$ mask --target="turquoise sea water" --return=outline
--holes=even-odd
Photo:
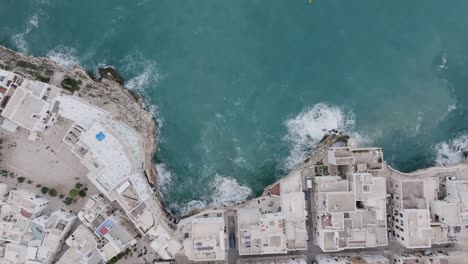
[[[166,1],[81,0],[77,1],[42,0],[0,0],[0,44],[34,56],[48,56],[61,63],[71,66],[78,63],[94,71],[101,65],[114,65],[128,80],[126,86],[145,95],[148,109],[154,112],[161,130],[159,149],[155,157],[158,164],[162,194],[169,208],[176,213],[185,213],[191,208],[204,206],[212,203],[222,205],[235,203],[260,193],[262,189],[302,161],[326,129],[337,128],[353,135],[359,144],[383,146],[387,162],[399,169],[409,171],[437,164],[445,164],[459,160],[461,148],[468,146],[468,51],[468,0],[389,1],[361,0],[355,1],[333,0],[308,0]]]

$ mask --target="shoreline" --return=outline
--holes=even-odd
[[[0,46],[0,67],[10,70],[17,71],[27,77],[41,81],[47,80],[53,77],[50,71],[52,69],[56,70],[58,69],[68,75],[70,74],[85,82],[97,85],[99,90],[102,85],[113,88],[112,91],[124,94],[126,98],[122,101],[136,103],[138,108],[136,116],[145,119],[151,119],[151,122],[145,122],[145,124],[150,124],[151,138],[145,129],[137,129],[138,132],[144,131],[142,137],[149,148],[146,152],[146,164],[152,164],[145,169],[147,180],[154,191],[164,210],[169,217],[180,219],[185,218],[208,209],[222,207],[215,205],[207,205],[206,207],[196,209],[184,215],[173,214],[167,210],[168,207],[161,197],[158,181],[158,174],[155,159],[157,155],[157,148],[159,132],[157,125],[157,120],[149,114],[143,106],[144,96],[128,89],[124,86],[125,80],[115,67],[107,65],[98,68],[99,76],[94,75],[94,73],[84,68],[80,65],[76,65],[68,69],[47,57],[32,57],[2,46]],[[309,157],[300,164],[296,169],[304,168],[311,165],[319,158],[314,155],[324,148],[324,140],[328,141],[332,138],[338,141],[348,136],[335,134],[336,136],[326,138],[329,135],[324,135],[323,139],[319,141]],[[279,179],[285,178],[289,172],[284,176],[264,187],[262,192],[248,200],[232,206],[225,206],[224,208],[234,207],[246,203],[250,200],[267,195],[269,188],[277,183]],[[435,167],[422,168],[412,172],[406,173],[401,172],[389,166],[391,170],[404,175],[424,174],[428,170],[434,170]],[[84,98],[95,104],[98,94],[86,92]],[[5,62],[5,53],[9,54],[12,58],[12,60]],[[17,67],[11,68],[6,64],[13,64]],[[103,102],[97,102],[97,105],[103,105]],[[448,167],[440,167],[440,171]],[[107,100],[112,102],[114,98]],[[103,93],[107,93],[104,89]]]
[[[227,254],[231,264],[241,255],[255,255],[250,246],[250,233],[257,236],[256,240],[265,246],[265,253],[259,248],[261,254],[300,252],[308,254],[308,258],[313,258],[320,247],[323,252],[339,251],[354,248],[353,244],[334,244],[327,248],[313,240],[325,238],[311,229],[320,230],[322,224],[328,225],[330,215],[340,208],[362,217],[363,212],[375,211],[380,213],[365,216],[370,218],[367,232],[380,235],[373,238],[372,242],[355,248],[391,247],[387,227],[387,209],[390,193],[397,193],[397,186],[409,182],[432,180],[431,184],[459,178],[468,182],[468,165],[467,161],[444,167],[429,167],[409,173],[400,172],[386,163],[381,147],[355,148],[348,145],[349,136],[340,133],[336,130],[327,131],[308,156],[301,164],[267,186],[260,195],[231,206],[208,205],[180,216],[171,214],[162,198],[155,161],[159,133],[156,119],[144,108],[143,97],[124,88],[125,81],[115,68],[108,66],[99,69],[100,76],[95,76],[79,65],[67,69],[48,58],[30,57],[0,46],[0,69],[4,69],[2,77],[12,94],[11,98],[19,98],[22,89],[28,89],[34,94],[34,88],[50,91],[41,95],[38,100],[55,100],[50,111],[41,111],[37,122],[48,124],[42,131],[30,129],[4,108],[2,114],[6,121],[15,122],[21,127],[21,131],[7,129],[2,121],[2,127],[13,133],[20,144],[43,144],[49,140],[60,150],[67,151],[88,170],[75,176],[86,178],[111,202],[124,211],[133,226],[155,252],[163,259],[174,259],[179,263],[184,263],[188,260],[202,261],[206,260],[225,261]],[[12,100],[4,93],[5,105],[24,108],[24,99]],[[42,170],[63,183],[65,178],[52,167],[45,166]],[[35,167],[29,158],[12,151],[14,158],[27,160],[17,168]],[[235,236],[241,248],[240,237],[249,240],[236,255],[229,255],[236,246]],[[278,243],[271,247],[263,235],[276,237]],[[45,116],[56,114],[56,122],[47,123]],[[394,197],[391,206],[398,209],[399,198]],[[36,112],[28,112],[28,118],[36,120]],[[66,161],[65,156],[55,154],[58,161]],[[39,171],[29,170],[30,175],[40,176]],[[322,222],[317,221],[319,215],[329,217]],[[24,82],[23,78],[42,82]],[[34,139],[27,135],[27,131],[35,134]],[[358,195],[363,196],[350,203]],[[210,254],[205,256],[205,250],[209,250]],[[352,227],[360,230],[365,227]],[[339,236],[347,234],[342,231]]]
[[[76,65],[71,68],[67,68],[46,57],[34,57],[25,55],[3,46],[0,46],[0,68],[19,73],[29,79],[41,81],[52,82],[54,71],[62,72],[70,82],[72,86],[78,84],[81,88],[71,87],[78,96],[83,98],[92,103],[117,115],[117,118],[134,128],[141,136],[144,141],[146,165],[145,175],[159,200],[160,196],[159,186],[157,185],[158,176],[153,159],[157,151],[158,137],[157,121],[143,108],[143,98],[138,94],[123,87],[124,79],[113,66],[105,66],[98,69],[102,76],[96,76],[92,73],[80,65]],[[162,208],[170,215],[166,208],[165,204],[161,201]],[[68,90],[61,82],[56,85]]]

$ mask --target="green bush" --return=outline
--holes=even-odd
[[[44,194],[47,194],[49,190],[49,188],[45,186],[41,188],[41,192]]]
[[[66,197],[63,201],[66,205],[70,205],[73,201],[73,198],[69,197]]]
[[[23,183],[25,181],[25,177],[18,177],[17,179],[18,183]]]
[[[48,194],[53,197],[56,197],[57,196],[57,192],[54,188],[50,188],[52,189],[49,189]]]
[[[86,191],[82,190],[79,191],[79,196],[81,197],[85,197],[87,195]]]
[[[63,88],[71,92],[72,93],[80,89],[82,82],[81,80],[75,80],[68,77],[61,82],[62,89]]]
[[[38,67],[38,66],[30,62],[22,60],[16,62],[16,65],[20,67],[34,69],[34,70],[39,68]]]

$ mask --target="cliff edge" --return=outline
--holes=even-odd
[[[136,130],[141,136],[144,141],[145,161],[145,169],[146,177],[151,186],[157,189],[157,174],[152,161],[157,145],[157,128],[153,118],[148,112],[144,110],[142,100],[138,95],[133,92],[128,90],[123,86],[124,80],[113,68],[109,67],[100,68],[99,72],[101,76],[97,77],[90,73],[80,66],[77,65],[72,68],[67,68],[55,62],[48,58],[34,57],[27,56],[4,47],[0,46],[0,68],[17,73],[29,79],[41,81],[64,89],[75,95],[80,97],[91,103],[112,113],[116,119],[125,123]],[[158,195],[160,191],[155,191]]]

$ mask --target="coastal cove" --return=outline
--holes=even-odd
[[[393,167],[406,172],[438,165],[445,165],[460,161],[468,141],[467,46],[466,1],[456,0],[449,4],[434,0],[424,3],[394,1],[383,4],[371,0],[359,1],[300,1],[288,2],[277,0],[265,2],[243,0],[224,3],[202,2],[188,2],[181,5],[168,1],[85,1],[75,2],[26,0],[22,1],[3,1],[0,17],[5,18],[0,26],[0,44],[31,56],[47,57],[68,68],[78,64],[99,77],[99,68],[107,65],[115,67],[125,79],[124,86],[139,96],[157,124],[160,133],[154,137],[158,142],[156,153],[152,158],[158,172],[162,200],[172,214],[183,215],[210,205],[234,205],[261,194],[266,186],[281,178],[303,161],[323,136],[325,130],[337,129],[352,136],[358,145],[383,147],[386,161]]]
[[[176,217],[166,210],[161,198],[156,168],[152,159],[155,153],[157,131],[153,118],[144,108],[140,97],[126,90],[123,79],[114,68],[107,67],[99,68],[99,78],[77,65],[66,68],[50,59],[30,57],[0,46],[1,172],[0,191],[2,219],[0,237],[4,254],[0,259],[20,263],[35,259],[43,263],[112,263],[128,261],[162,263],[232,263],[242,264],[272,262],[305,264],[317,260],[321,264],[337,261],[357,260],[367,264],[389,264],[389,258],[399,262],[409,258],[464,262],[468,240],[467,210],[465,198],[468,193],[468,164],[465,150],[460,149],[460,161],[453,165],[438,166],[406,173],[394,169],[385,162],[383,149],[376,147],[355,147],[356,139],[334,129],[327,130],[299,164],[281,178],[266,186],[260,196],[229,206],[210,205],[192,210],[182,217]],[[347,251],[338,255],[330,254],[350,249],[367,249],[365,253]],[[65,199],[60,203],[67,186],[73,188]],[[45,234],[36,238],[31,233],[35,231]],[[17,253],[35,251],[25,256]],[[37,194],[37,187],[46,198]],[[133,257],[132,251],[140,253]]]

